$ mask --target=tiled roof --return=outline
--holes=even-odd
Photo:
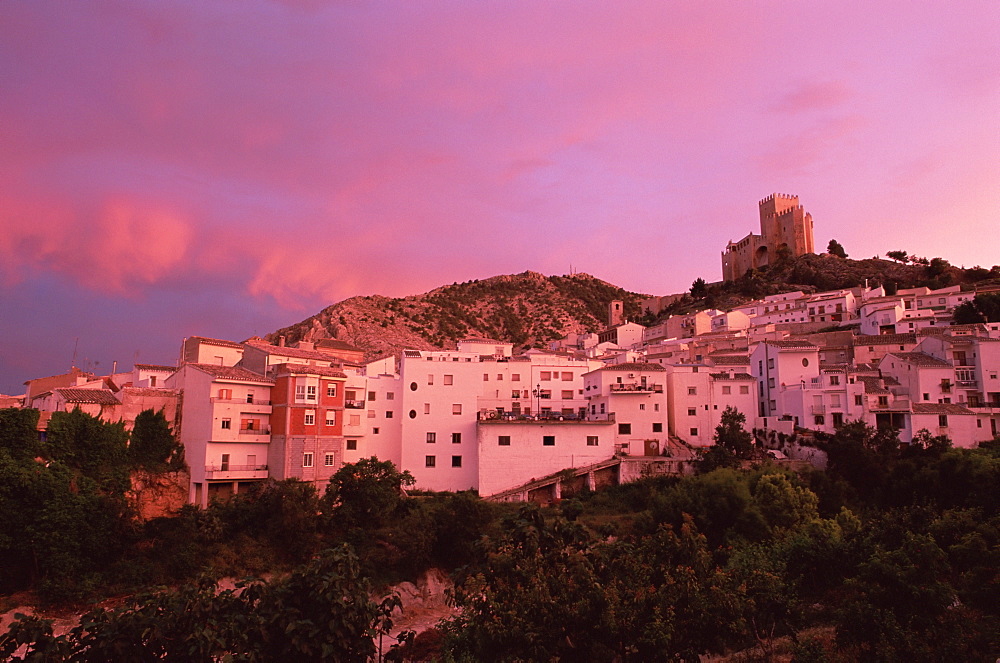
[[[160,365],[140,364],[134,364],[134,368],[141,370],[157,371],[164,372],[172,372],[177,370],[177,366],[164,366]]]
[[[404,357],[417,358],[422,357],[420,351],[414,350],[403,350],[402,354]]]
[[[315,346],[337,350],[345,350],[350,351],[363,352],[363,349],[341,340],[337,339],[319,339],[315,341]]]
[[[896,345],[917,344],[916,334],[912,333],[905,333],[902,334],[864,335],[859,335],[855,336],[853,342],[855,346],[874,345]]]
[[[241,367],[231,367],[208,364],[189,364],[190,367],[196,368],[216,378],[230,380],[273,383],[273,380],[253,372]]]
[[[123,387],[120,393],[127,396],[142,397],[169,397],[176,396],[180,391],[173,389],[152,388],[134,387]]]
[[[728,373],[722,372],[724,373],[710,373],[710,375],[714,380],[737,381],[756,381],[756,378],[749,374],[745,373],[734,373],[731,375]]]
[[[198,336],[193,336],[188,339],[191,340],[195,340],[206,343],[208,344],[234,348],[242,348],[243,344],[231,341]]]
[[[65,402],[106,405],[117,405],[121,404],[111,391],[100,389],[58,388],[53,390],[64,398]]]
[[[493,339],[481,337],[470,337],[459,340],[459,342],[487,343],[496,345],[497,344],[508,344],[508,343],[501,341]]]
[[[866,394],[890,394],[889,390],[884,388],[880,383],[880,378],[873,376],[858,376],[858,380],[864,385]]]
[[[899,352],[890,354],[912,365],[932,367],[951,367],[950,363],[927,354],[919,352]]]
[[[956,404],[932,403],[913,403],[913,414],[942,414],[965,415],[970,415],[974,414],[971,410]]]
[[[286,372],[294,374],[298,374],[317,375],[325,377],[347,378],[347,374],[336,368],[287,363],[279,364],[278,372]]]
[[[765,343],[779,349],[817,349],[819,347],[807,341],[795,340],[767,340]]]
[[[715,365],[724,365],[747,366],[751,365],[749,356],[742,355],[724,355],[718,356],[710,355],[709,358]]]
[[[627,363],[607,365],[597,370],[608,371],[666,371],[665,367],[658,364],[650,363],[645,363],[627,362]]]

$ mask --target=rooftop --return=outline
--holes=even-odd
[[[120,403],[111,391],[102,389],[59,388],[53,390],[64,398],[65,402],[76,403],[108,405],[119,405]]]
[[[230,367],[218,365],[206,364],[188,364],[188,366],[195,368],[208,374],[218,379],[233,380],[240,381],[273,383],[273,380],[253,372],[241,367]]]

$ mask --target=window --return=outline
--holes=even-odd
[[[722,386],[722,393],[723,395],[727,395],[731,394],[731,386]]]
[[[329,467],[333,466],[335,461],[335,455],[332,453],[324,453],[324,466]]]
[[[313,467],[313,453],[309,452],[303,453],[302,467]]]
[[[393,411],[386,411],[385,414],[385,418],[393,418]]]
[[[221,400],[232,400],[232,389],[219,389],[218,394],[218,398]]]
[[[814,418],[814,424],[817,425],[824,425],[825,423],[825,419],[824,415],[815,415]]]
[[[424,406],[424,413],[425,415],[430,414],[431,410],[431,406],[430,403],[425,403]]]
[[[429,443],[436,443],[436,432],[427,432],[426,435],[426,442]]]
[[[687,409],[687,412],[688,416],[696,416],[696,408],[692,407]]]
[[[349,450],[357,450],[357,440],[355,439],[347,439],[346,442],[346,449]]]
[[[489,381],[489,374],[484,374],[483,378],[485,382],[486,381]]]
[[[520,375],[518,374],[512,374],[511,376],[511,380],[514,381],[520,381]]]
[[[654,403],[654,411],[660,411],[660,404],[658,403]]]
[[[372,434],[374,435],[378,435],[380,432],[380,428],[378,427],[373,427],[372,430]]]
[[[304,384],[297,384],[295,387],[295,399],[298,401],[305,401],[305,393],[306,393]]]
[[[774,369],[775,365],[774,360],[774,358],[768,358],[767,360],[768,368],[770,369]]]
[[[453,385],[453,381],[454,381],[453,375],[444,375],[443,378],[443,384],[446,385]]]
[[[662,433],[663,429],[662,427],[662,423],[657,422],[652,424],[652,431],[655,433]]]
[[[697,388],[695,387],[688,387],[687,390],[687,394],[690,395],[697,395]]]
[[[930,394],[928,393],[923,393],[923,400],[926,401],[930,401]]]
[[[773,378],[768,378],[767,385],[768,383],[768,388],[772,388],[771,389],[775,388],[775,378],[771,377]]]
[[[550,381],[552,375],[551,371],[541,371],[540,374],[540,380],[543,381]]]
[[[409,418],[414,419],[416,418],[417,414],[416,410],[411,409],[408,413]]]
[[[586,439],[587,446],[598,446],[599,440],[598,436],[587,436]]]
[[[562,381],[572,381],[573,377],[573,373],[571,372],[563,372],[562,371],[561,376]]]
[[[520,390],[513,390],[512,393],[512,398],[515,399],[519,399],[521,394],[520,395]]]
[[[510,436],[503,435],[498,437],[498,446],[510,446],[511,442],[510,440]]]
[[[844,417],[843,413],[837,412],[833,412],[835,413],[831,413],[832,419],[832,425],[836,428],[840,428],[843,424],[843,417]]]
[[[325,414],[325,421],[327,426],[334,426],[336,423],[336,410],[327,410]]]
[[[555,435],[548,435],[543,437],[543,446],[555,446]]]
[[[350,414],[349,425],[354,426],[360,426],[360,415],[356,414]]]
[[[369,391],[368,394],[368,400],[371,401],[375,401],[377,395],[375,391]]]
[[[740,394],[745,394],[743,395],[749,394],[749,386],[747,385],[741,385],[740,388]]]
[[[833,375],[829,376],[830,380],[830,384],[835,386],[840,384],[840,377],[836,375]]]
[[[575,396],[573,390],[562,390],[562,399],[566,400],[571,399]]]
[[[226,430],[230,430],[231,428],[231,419],[227,418],[221,420],[220,424],[222,429]]]
[[[337,397],[337,383],[331,382],[327,384],[327,389],[326,393],[327,397]]]
[[[462,404],[453,404],[452,408],[453,414],[454,415],[461,415],[462,413]]]
[[[429,374],[427,377],[427,384],[429,385],[433,385],[434,383],[434,376]]]
[[[221,471],[228,471],[230,463],[230,454],[222,454],[221,459]]]
[[[247,393],[246,400],[247,404],[253,404],[254,402],[254,393],[252,390]]]
[[[503,379],[503,374],[497,374],[496,379],[498,381],[502,381]]]
[[[315,410],[306,410],[304,416],[304,425],[315,425]]]
[[[462,456],[458,455],[454,455],[452,458],[452,467],[458,468],[462,468]]]
[[[943,414],[942,414],[938,416],[938,426],[941,427],[947,427],[948,425],[948,419],[947,415]]]
[[[416,391],[418,388],[418,386],[416,382],[411,382],[409,386],[409,387],[411,390],[412,391]]]
[[[430,468],[434,468],[436,465],[436,456],[425,456],[425,467]]]
[[[646,405],[644,403],[640,403],[639,405],[639,409],[640,411],[644,411],[646,409]]]
[[[387,392],[385,395],[386,400],[394,400],[394,392]]]
[[[864,403],[864,399],[863,395],[855,395],[854,400],[854,404],[858,406],[862,406]]]
[[[624,435],[631,434],[631,423],[619,423],[618,426],[618,434]]]
[[[310,385],[306,387],[306,400],[310,400],[315,401],[317,397],[317,387],[314,385]]]
[[[461,442],[461,433],[459,432],[453,432],[451,436],[452,442],[454,444],[460,444]]]
[[[690,435],[696,437],[698,436],[698,428],[690,428]]]

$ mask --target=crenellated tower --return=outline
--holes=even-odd
[[[812,218],[799,203],[798,196],[775,193],[759,201],[760,235],[751,234],[738,242],[730,241],[722,254],[723,280],[736,280],[745,274],[747,270],[760,268],[771,263],[778,253],[786,249],[792,257],[814,252],[813,225]]]

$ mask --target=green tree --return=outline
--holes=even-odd
[[[720,418],[720,423],[716,428],[714,437],[715,445],[704,453],[701,464],[701,471],[710,471],[718,467],[730,467],[738,465],[740,461],[752,459],[754,455],[754,445],[752,435],[744,429],[746,417],[743,413],[731,406],[727,406]]]
[[[953,315],[954,324],[971,324],[985,322],[1000,322],[1000,293],[979,293],[970,301],[966,301],[955,308]]]
[[[828,245],[827,250],[828,253],[837,257],[846,259],[848,255],[841,244],[835,239],[831,239]]]
[[[910,261],[908,252],[904,250],[898,250],[896,251],[890,251],[885,254],[890,259],[900,263],[905,264]]]
[[[139,467],[152,472],[160,472],[168,470],[178,470],[184,468],[184,454],[183,446],[177,442],[162,411],[156,412],[148,408],[137,415],[130,437],[128,452],[129,462],[134,467]]]
[[[691,296],[696,299],[702,299],[708,294],[707,285],[703,278],[699,277],[693,283],[690,289]]]
[[[374,529],[385,525],[401,504],[403,489],[414,484],[415,480],[408,471],[399,472],[391,461],[381,461],[375,456],[342,466],[331,478],[323,499],[324,507],[337,523],[348,528]]]

